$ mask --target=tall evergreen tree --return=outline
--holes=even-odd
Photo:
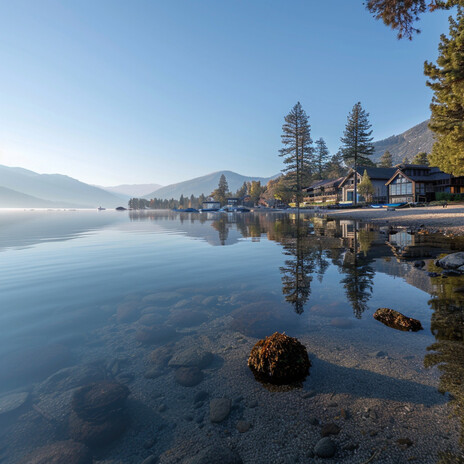
[[[418,165],[424,165],[428,166],[429,165],[428,154],[425,152],[419,152],[421,153],[416,154],[413,159],[412,158],[411,164]]]
[[[238,189],[236,193],[236,197],[241,198],[243,198],[246,194],[247,196],[248,190],[247,184],[245,181],[242,186]]]
[[[211,196],[215,199],[213,200],[219,201],[223,206],[226,202],[226,198],[228,194],[229,190],[228,184],[226,178],[224,174],[222,174],[219,180],[218,184],[218,188],[214,190],[211,194]]]
[[[307,115],[298,101],[297,103],[285,118],[285,122],[282,127],[283,133],[281,137],[282,139],[283,148],[279,150],[280,156],[284,158],[285,167],[282,171],[287,174],[287,186],[293,190],[295,199],[298,207],[302,199],[302,188],[309,180],[312,170],[314,151],[310,134],[310,127]]]
[[[343,137],[341,137],[342,146],[341,150],[343,158],[346,164],[351,167],[357,172],[357,167],[361,165],[370,166],[375,165],[369,158],[374,152],[373,140],[371,126],[368,119],[369,114],[362,107],[359,101],[354,106],[347,119],[347,122]],[[354,196],[353,203],[357,204],[357,174],[354,177]]]
[[[323,179],[323,175],[324,169],[326,165],[329,161],[329,151],[325,142],[323,138],[319,138],[315,143],[316,144],[314,161],[315,169],[317,175],[319,179]]]
[[[458,176],[464,175],[464,11],[459,6],[456,19],[449,18],[450,28],[448,37],[442,34],[439,46],[439,56],[436,64],[426,62],[424,66],[424,73],[429,79],[426,84],[435,92],[430,106],[431,110],[430,129],[434,132],[435,142],[429,158],[431,165],[439,167],[442,171]]]
[[[388,150],[384,152],[379,161],[379,167],[382,167],[389,168],[393,166],[393,161],[391,153]]]

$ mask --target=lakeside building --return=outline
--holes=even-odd
[[[308,194],[305,200],[314,203],[338,203],[342,201],[341,190],[339,187],[344,178],[342,177],[337,179],[327,180],[321,180],[316,182],[310,186],[303,190]]]
[[[447,193],[464,193],[464,177],[455,177],[449,174],[443,173],[439,168],[423,165],[401,164],[396,166],[397,170],[386,184],[388,186],[389,202],[393,203],[404,202],[427,202],[435,200],[436,193],[444,192]]]
[[[358,186],[361,181],[364,173],[366,171],[374,187],[374,193],[372,197],[372,203],[388,203],[388,188],[386,184],[396,172],[397,168],[383,168],[373,167],[357,166],[356,172],[352,167],[347,175],[342,181],[339,186],[343,202],[350,202],[354,201],[354,186],[355,174],[357,177]],[[361,203],[364,199],[358,192],[357,201]]]

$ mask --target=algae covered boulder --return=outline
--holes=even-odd
[[[304,380],[309,373],[309,369],[311,364],[305,347],[295,338],[277,332],[272,335],[258,341],[252,349],[248,361],[248,366],[259,381],[281,385],[297,382]]]
[[[406,316],[402,314],[397,311],[387,308],[380,308],[374,313],[373,317],[377,320],[390,327],[394,328],[398,330],[407,331],[416,331],[423,330],[423,328],[420,321]]]

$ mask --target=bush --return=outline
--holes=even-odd
[[[437,192],[435,195],[436,201],[463,201],[464,199],[464,194],[456,194],[444,192]]]

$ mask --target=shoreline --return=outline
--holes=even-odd
[[[426,233],[442,233],[448,235],[459,235],[464,236],[464,205],[453,205],[446,208],[441,206],[437,206],[397,209],[393,212],[386,209],[375,209],[371,208],[367,209],[337,210],[323,210],[318,213],[329,218],[355,220],[371,223],[381,226],[408,228],[415,231],[420,230],[428,231]]]

